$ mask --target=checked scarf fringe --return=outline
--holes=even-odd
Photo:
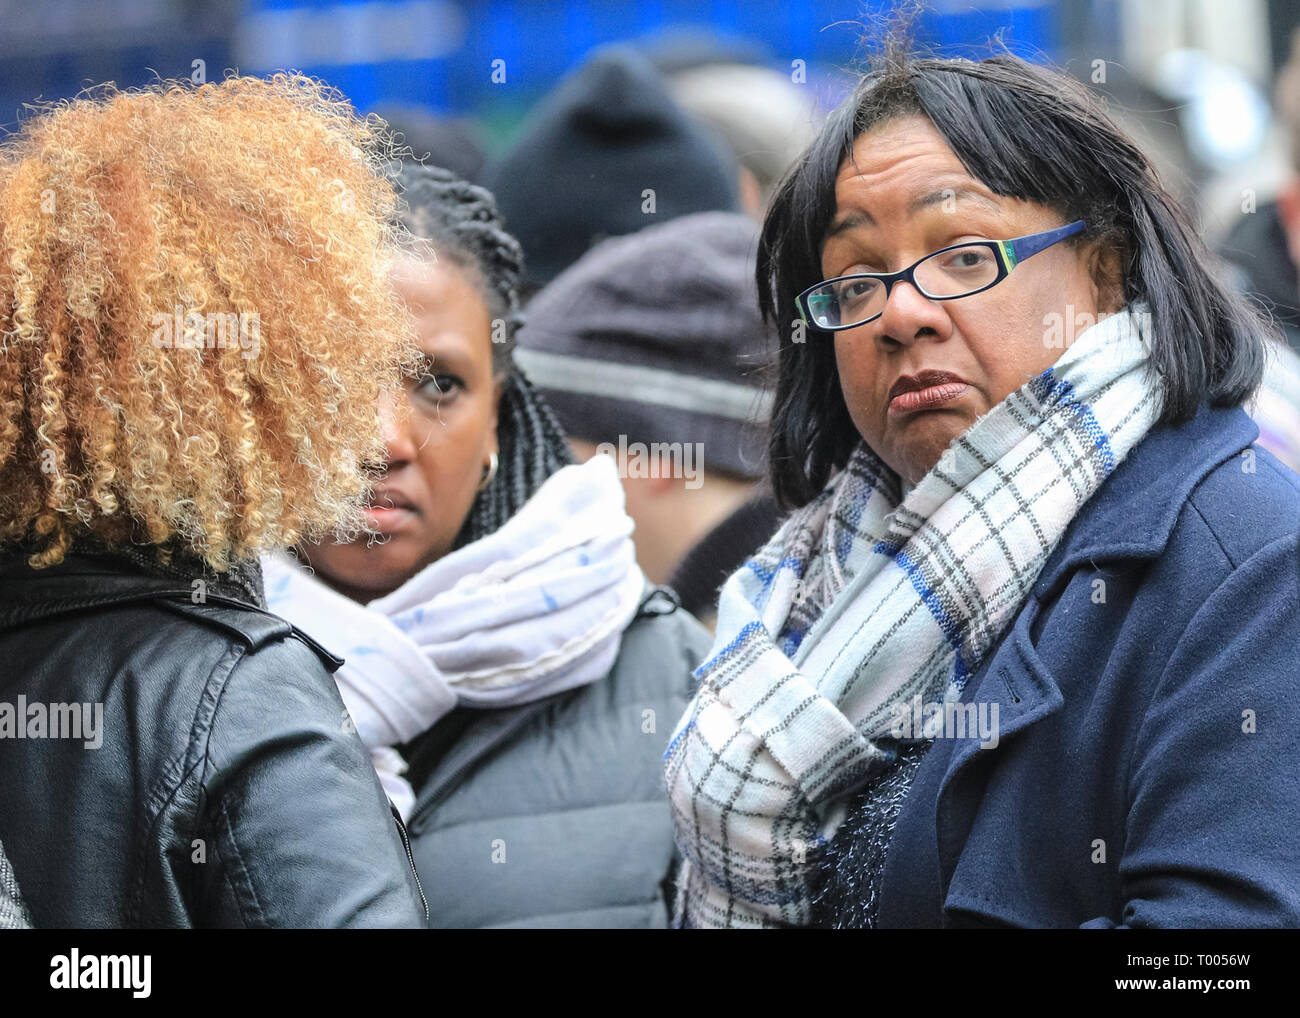
[[[1159,417],[1162,395],[1148,364],[1149,317],[1139,305],[1105,318],[1078,336],[1052,367],[1027,382],[957,437],[929,473],[904,495],[899,477],[863,443],[815,500],[793,513],[769,542],[727,581],[721,592],[715,644],[695,675],[700,684],[665,753],[666,777],[682,865],[675,922],[688,926],[798,926],[810,924],[818,859],[844,817],[851,796],[896,759],[896,704],[953,702],[1020,608],[1046,560],[1078,511]]]

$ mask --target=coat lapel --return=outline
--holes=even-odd
[[[1195,418],[1176,427],[1157,427],[1138,443],[1080,511],[1066,535],[1046,561],[1033,588],[1031,596],[1043,600],[1078,566],[1091,561],[1154,558],[1163,552],[1176,521],[1192,491],[1216,465],[1250,447],[1260,433],[1257,425],[1240,407],[1214,408],[1203,403]]]
[[[987,705],[989,717],[997,710],[997,746],[982,749],[980,738],[956,739],[946,760],[935,761],[945,767],[937,798],[937,830],[942,894],[944,898],[980,801],[977,796],[961,796],[963,781],[974,764],[995,760],[1006,741],[1060,710],[1064,703],[1059,682],[1030,637],[1044,600],[1080,566],[1122,559],[1156,558],[1164,551],[1176,521],[1192,491],[1214,467],[1252,445],[1259,429],[1241,408],[1202,408],[1193,420],[1175,428],[1157,428],[1139,443],[1082,509],[1041,570],[1030,595],[1006,636],[971,678],[962,702]]]
[[[993,722],[996,745],[971,737],[955,740],[938,790],[938,852],[944,897],[978,805],[978,800],[960,796],[962,781],[973,763],[995,759],[999,749],[1010,737],[1059,711],[1064,703],[1058,680],[1036,651],[1029,636],[1040,606],[1032,597],[1016,617],[1010,632],[969,683],[962,702],[977,704]]]

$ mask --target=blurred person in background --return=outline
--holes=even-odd
[[[1290,60],[1281,68],[1275,88],[1275,106],[1288,136],[1292,170],[1289,180],[1273,201],[1261,203],[1253,213],[1245,214],[1219,247],[1219,255],[1229,264],[1238,287],[1256,299],[1279,325],[1286,343],[1270,343],[1269,362],[1260,390],[1248,408],[1261,429],[1260,442],[1293,469],[1300,472],[1300,31],[1293,36]]]
[[[1300,864],[1288,834],[1300,816],[1300,789],[1289,761],[1300,716],[1300,478],[1254,441],[1260,432],[1241,406],[1260,384],[1270,325],[1224,285],[1190,218],[1162,186],[1140,148],[1113,124],[1086,86],[1006,54],[983,60],[912,58],[895,36],[776,194],[763,227],[758,273],[763,310],[778,325],[800,316],[818,331],[781,347],[769,462],[775,496],[793,511],[774,538],[724,584],[711,656],[697,670],[701,688],[671,738],[665,767],[683,861],[677,917],[682,926],[979,927],[1268,927],[1300,925]]]
[[[393,800],[409,821],[414,858],[430,902],[430,925],[441,927],[532,926],[665,927],[674,849],[661,769],[666,730],[688,699],[692,670],[709,641],[705,629],[647,581],[637,565],[615,465],[607,456],[576,465],[553,415],[512,360],[522,256],[486,192],[440,169],[408,164],[401,172],[407,227],[432,250],[413,249],[400,265],[395,286],[414,315],[424,364],[409,380],[404,401],[385,408],[388,446],[377,471],[370,516],[383,540],[302,544],[295,559],[276,555],[265,562],[270,605],[346,658],[337,676],[345,702]]]
[[[580,460],[604,450],[618,458],[639,563],[651,581],[672,587],[690,612],[709,624],[721,582],[776,530],[777,509],[762,481],[770,399],[762,390],[759,371],[777,344],[759,315],[754,270],[758,233],[754,222],[740,213],[708,212],[686,216],[598,245],[535,296],[520,338],[519,360],[555,410]]]
[[[392,145],[332,92],[307,78],[278,76],[94,93],[33,117],[0,150],[0,612],[0,836],[35,925],[45,927],[211,927],[424,926],[422,895],[399,827],[330,675],[340,662],[265,608],[259,552],[363,525],[364,458],[383,448],[375,402],[398,386],[411,349],[409,315],[392,293],[394,188],[381,172]]]
[[[670,91],[684,109],[712,127],[728,142],[740,165],[740,208],[760,222],[771,195],[784,174],[812,141],[820,118],[809,88],[794,83],[789,75],[765,67],[727,63],[712,63],[678,70],[667,77]]]
[[[740,169],[726,145],[679,107],[651,62],[637,51],[624,47],[609,47],[596,52],[529,113],[521,136],[488,168],[483,182],[495,196],[508,228],[519,240],[526,256],[524,296],[530,296],[604,238],[627,234],[692,211],[737,210]]]
[[[1273,200],[1260,203],[1253,213],[1244,214],[1222,243],[1219,253],[1233,268],[1243,289],[1256,298],[1282,328],[1291,349],[1300,354],[1300,179],[1300,31],[1292,37],[1290,58],[1279,71],[1274,90],[1274,105],[1287,137],[1291,168],[1289,179]]]
[[[1260,429],[1259,444],[1275,455],[1293,471],[1300,472],[1300,358],[1280,336],[1270,336],[1266,342],[1266,362],[1260,388],[1243,406]]]

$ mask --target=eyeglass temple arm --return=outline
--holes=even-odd
[[[1086,221],[1080,220],[1061,227],[1035,234],[1029,235],[1007,242],[1006,246],[1013,258],[1013,263],[1009,268],[1054,244],[1084,229]]]

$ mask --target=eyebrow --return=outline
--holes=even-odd
[[[434,359],[422,350],[408,367],[408,376],[416,378],[421,378],[427,375],[434,373]]]
[[[965,200],[973,202],[993,212],[1002,212],[997,203],[979,192],[966,187],[946,187],[915,197],[908,203],[907,211],[910,215],[938,205],[948,200]],[[832,225],[825,236],[828,239],[850,230],[866,225],[875,225],[875,220],[866,210],[858,209],[848,213]]]
[[[456,365],[456,350],[448,353],[445,349],[437,354],[430,354],[426,351],[421,350],[417,355],[415,363],[416,370],[429,374],[447,372],[456,372],[464,369]]]
[[[940,204],[946,200],[966,199],[980,205],[991,211],[1000,212],[1001,210],[997,203],[979,192],[966,187],[948,187],[916,197],[909,203],[908,208],[909,213],[914,213]]]

